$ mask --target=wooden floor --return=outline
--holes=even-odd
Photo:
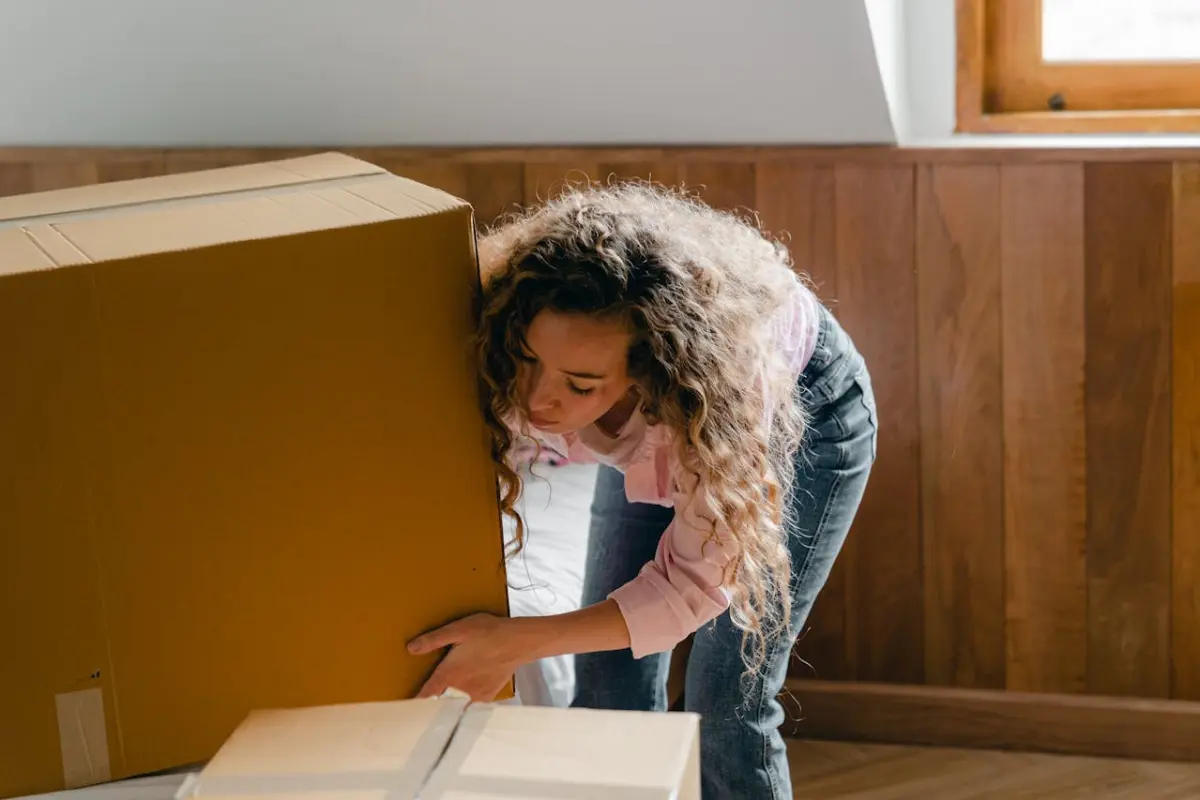
[[[792,740],[789,745],[795,797],[816,800],[1033,800],[1044,798],[1087,798],[1091,800],[1200,800],[1200,764],[1145,762],[986,751]]]

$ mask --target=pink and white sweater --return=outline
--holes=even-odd
[[[624,472],[626,497],[630,502],[651,503],[676,509],[674,519],[662,535],[654,559],[644,566],[636,578],[611,593],[627,624],[634,658],[668,650],[729,608],[729,595],[722,585],[723,572],[733,554],[730,540],[719,532],[710,542],[712,527],[703,520],[715,518],[703,502],[702,481],[681,466],[673,446],[674,434],[664,425],[650,425],[637,410],[614,438],[592,425],[579,431],[560,435],[530,429],[542,445],[573,463],[603,463]],[[775,345],[786,352],[796,379],[807,365],[815,345],[819,317],[816,298],[800,284],[794,298],[771,323],[771,334]]]

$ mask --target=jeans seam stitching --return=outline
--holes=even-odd
[[[771,769],[767,749],[770,738],[769,734],[762,737],[761,765],[769,780],[772,798],[780,798],[779,787],[774,773]],[[767,682],[764,675],[760,682],[760,694],[757,715],[760,723],[765,714],[765,708],[769,701],[767,690]],[[772,662],[777,656],[781,641],[790,640],[790,637],[781,637],[771,645],[768,655]]]
[[[877,459],[878,413],[873,394],[873,387],[870,387],[869,378],[864,375],[865,370],[861,370],[855,375],[854,380],[860,391],[859,401],[867,414],[867,421],[871,429],[871,440],[870,453],[872,464]],[[872,401],[868,403],[868,396]]]
[[[844,356],[839,356],[828,365],[816,381],[811,384],[810,391],[819,397],[820,404],[830,404],[837,399],[833,387],[845,380],[847,374],[850,370],[850,366]]]

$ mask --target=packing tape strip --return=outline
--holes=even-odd
[[[208,775],[200,774],[176,800],[191,798],[292,794],[322,791],[330,792],[384,790],[388,800],[409,800],[414,797],[441,758],[461,719],[468,701],[452,697],[445,700],[434,719],[420,737],[403,765],[394,770],[373,770],[304,774],[262,774]]]
[[[495,705],[476,704],[469,707],[459,723],[452,741],[420,792],[420,800],[439,800],[448,792],[474,793],[482,796],[541,797],[552,797],[563,800],[676,800],[678,790],[608,784],[591,784],[545,779],[522,779],[460,775],[461,769],[486,727]]]
[[[72,789],[106,782],[112,779],[103,696],[103,691],[99,686],[87,689],[55,695],[56,712],[65,788]]]

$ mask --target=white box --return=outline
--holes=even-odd
[[[699,716],[687,713],[652,713],[535,707],[503,704],[471,704],[456,695],[438,698],[254,712],[235,732],[205,769],[181,788],[178,800],[280,800],[499,800],[700,800]]]

